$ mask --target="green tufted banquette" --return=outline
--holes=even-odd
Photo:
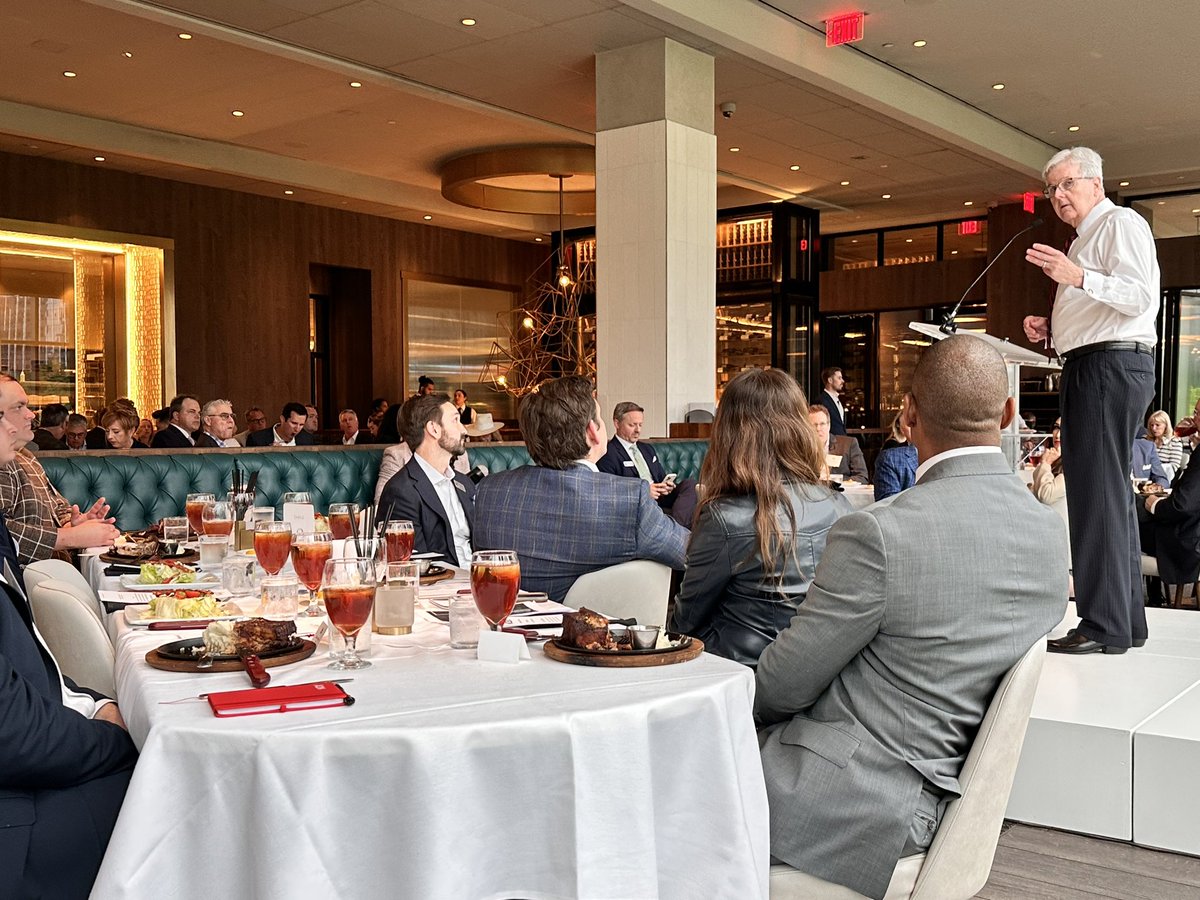
[[[187,493],[205,491],[222,494],[228,490],[235,459],[244,473],[258,472],[256,504],[281,507],[285,491],[309,491],[318,511],[324,512],[332,502],[371,503],[384,447],[378,444],[359,447],[339,447],[177,450],[50,452],[37,454],[49,477],[67,499],[85,509],[98,497],[106,497],[122,530],[142,529],[168,515],[182,515]],[[683,478],[696,478],[708,445],[704,440],[653,441],[663,466]],[[471,464],[485,466],[494,473],[530,463],[524,443],[471,443],[468,448]]]

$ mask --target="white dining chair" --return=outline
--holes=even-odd
[[[632,560],[588,573],[579,577],[570,588],[563,600],[564,604],[576,609],[586,607],[611,618],[635,618],[639,624],[665,626],[672,570],[666,565],[650,560]]]
[[[68,584],[76,591],[78,596],[95,614],[103,623],[103,615],[98,597],[81,572],[73,565],[65,560],[52,558],[33,562],[23,568],[23,578],[27,591],[31,591],[33,585],[52,579]]]
[[[116,699],[116,690],[114,676],[115,658],[114,649],[101,620],[83,601],[75,585],[49,578],[28,586],[34,620],[62,672],[80,686],[89,688]]]
[[[976,734],[959,776],[961,796],[948,804],[928,852],[899,859],[884,900],[968,900],[976,895],[988,880],[1045,655],[1047,642],[1041,637],[1003,677]],[[858,900],[861,895],[841,885],[833,884],[781,864],[770,866],[769,900]]]

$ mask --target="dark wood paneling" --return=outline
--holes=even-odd
[[[1059,249],[1064,248],[1072,229],[1059,220],[1046,200],[1040,200],[1035,208],[1035,217],[1026,212],[1020,204],[1007,204],[996,207],[989,211],[988,228],[989,259],[994,259],[1007,242],[1037,216],[1043,218],[1043,224],[1017,240],[1004,256],[997,260],[986,277],[988,312],[987,330],[989,334],[1008,339],[1020,346],[1044,352],[1039,342],[1036,347],[1025,339],[1022,323],[1027,315],[1048,315],[1054,292],[1054,283],[1036,266],[1025,261],[1025,250],[1034,243],[1043,243]]]
[[[982,270],[985,262],[975,259],[950,259],[936,262],[824,272],[820,276],[820,309],[821,313],[881,311],[953,305]],[[982,300],[984,295],[982,282],[972,290],[967,300]]]
[[[405,388],[401,361],[405,330],[400,288],[402,271],[419,271],[447,277],[522,286],[544,256],[543,247],[295,202],[0,152],[0,217],[169,238],[173,240],[178,389],[206,398],[228,397],[239,411],[251,405],[262,405],[270,419],[287,399],[308,397],[308,304],[310,263],[371,270],[371,396],[403,397]]]
[[[1200,235],[1156,240],[1161,275],[1162,288],[1192,288],[1200,286]]]

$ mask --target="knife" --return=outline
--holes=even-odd
[[[200,630],[205,628],[215,620],[213,619],[196,619],[192,620],[168,620],[151,622],[147,624],[147,630],[154,631],[161,631],[168,630],[172,631],[187,630]]]
[[[241,653],[240,658],[252,685],[256,688],[264,688],[270,683],[271,677],[256,654]]]

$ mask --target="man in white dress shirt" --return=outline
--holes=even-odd
[[[399,425],[406,444],[416,448],[412,457],[385,485],[378,502],[378,521],[411,520],[414,527],[414,551],[434,552],[453,565],[469,566],[472,552],[471,540],[474,512],[475,485],[467,476],[450,468],[452,457],[465,449],[466,431],[452,402],[443,394],[419,394],[406,401],[400,412]]]
[[[347,408],[339,412],[339,425],[342,435],[341,442],[343,446],[355,445],[359,440],[360,433],[358,416],[355,410]]]
[[[840,395],[846,384],[841,369],[837,367],[827,367],[821,371],[821,377],[823,389],[817,400],[828,409],[830,425],[830,432],[834,435],[846,435],[844,406],[840,400]]]
[[[1077,605],[1082,621],[1065,638],[1049,641],[1049,651],[1069,653],[1119,653],[1146,643],[1147,629],[1142,596],[1138,528],[1129,479],[1132,457],[1131,436],[1139,425],[1154,393],[1154,349],[1160,297],[1160,275],[1152,232],[1144,219],[1131,208],[1118,207],[1104,195],[1101,157],[1088,148],[1078,147],[1056,153],[1044,167],[1045,193],[1060,219],[1074,228],[1077,236],[1065,252],[1037,242],[1026,253],[1026,261],[1038,266],[1057,285],[1051,318],[1028,316],[1023,325],[1029,341],[1051,340],[1063,364],[1060,400],[1064,475],[1070,521]]]

